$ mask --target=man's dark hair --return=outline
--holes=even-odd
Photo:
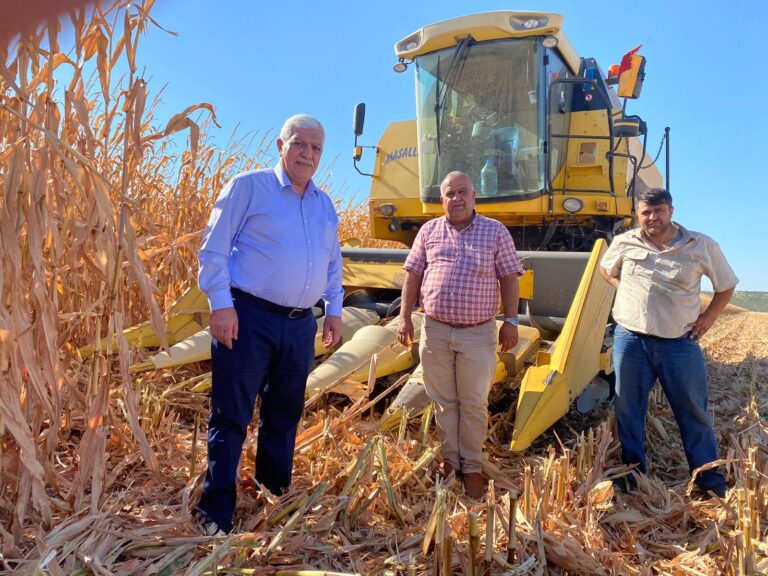
[[[649,205],[654,206],[662,204],[667,204],[671,207],[673,204],[671,195],[665,188],[650,188],[637,192],[635,195],[635,202],[636,206],[640,202],[644,202]]]

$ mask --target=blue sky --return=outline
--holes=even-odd
[[[764,141],[767,131],[768,82],[762,61],[768,13],[765,2],[736,0],[718,5],[690,1],[650,0],[622,3],[592,0],[528,2],[524,6],[489,0],[459,1],[360,3],[336,1],[259,2],[242,0],[157,0],[152,16],[164,27],[180,34],[176,37],[154,28],[139,41],[139,70],[145,69],[152,95],[164,88],[157,119],[163,122],[172,114],[200,101],[214,104],[222,128],[211,134],[223,146],[237,125],[238,133],[276,131],[287,116],[301,112],[317,116],[327,128],[325,161],[333,161],[332,190],[364,200],[370,181],[353,170],[351,156],[353,144],[352,111],[356,102],[367,102],[367,118],[363,144],[375,145],[388,122],[413,118],[415,101],[413,73],[395,74],[393,44],[424,25],[469,13],[511,9],[555,12],[564,15],[564,29],[579,55],[595,57],[604,70],[640,42],[647,60],[642,98],[629,104],[629,112],[641,115],[649,125],[648,152],[655,154],[665,126],[671,126],[671,190],[676,204],[675,221],[716,238],[741,280],[738,290],[768,290],[768,267],[763,263],[768,245],[768,187],[762,180],[762,168],[767,166]]]

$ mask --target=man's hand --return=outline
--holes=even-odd
[[[323,345],[329,350],[335,346],[340,341],[342,333],[342,320],[340,316],[326,315],[323,322]]]
[[[210,319],[210,330],[212,338],[221,343],[228,349],[232,349],[233,340],[237,340],[238,332],[238,317],[234,308],[222,308],[211,312]]]
[[[698,317],[697,320],[687,325],[691,330],[688,337],[697,341],[711,328],[717,317],[713,317],[705,312]]]
[[[516,346],[518,342],[518,327],[508,322],[503,322],[499,332],[499,343],[501,348],[501,352],[507,352]]]
[[[398,341],[405,346],[408,347],[413,343],[414,333],[414,328],[411,316],[400,315],[399,320],[397,334]]]
[[[697,320],[687,325],[691,330],[689,337],[697,341],[710,329],[722,311],[727,305],[735,291],[735,287],[727,290],[715,293],[709,305],[705,311],[698,316]]]

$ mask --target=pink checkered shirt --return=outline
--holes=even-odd
[[[474,324],[489,320],[496,315],[499,309],[499,279],[513,273],[522,274],[523,270],[509,231],[498,221],[475,214],[473,221],[463,231],[457,231],[445,217],[436,218],[424,224],[419,231],[403,268],[422,276],[421,295],[422,308],[427,315],[441,322],[459,325]]]

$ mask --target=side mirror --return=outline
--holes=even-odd
[[[354,109],[353,128],[355,137],[354,142],[355,144],[353,154],[353,164],[358,173],[365,176],[375,176],[372,174],[362,172],[358,166],[358,162],[361,160],[363,148],[372,148],[376,149],[375,147],[358,145],[358,137],[363,134],[365,115],[365,103],[358,103]]]
[[[358,103],[354,109],[354,113],[353,128],[355,136],[361,136],[363,132],[365,117],[365,103]]]
[[[639,97],[641,92],[645,75],[645,57],[635,54],[627,54],[623,59],[619,76],[618,87],[617,93],[619,97],[635,99]]]

